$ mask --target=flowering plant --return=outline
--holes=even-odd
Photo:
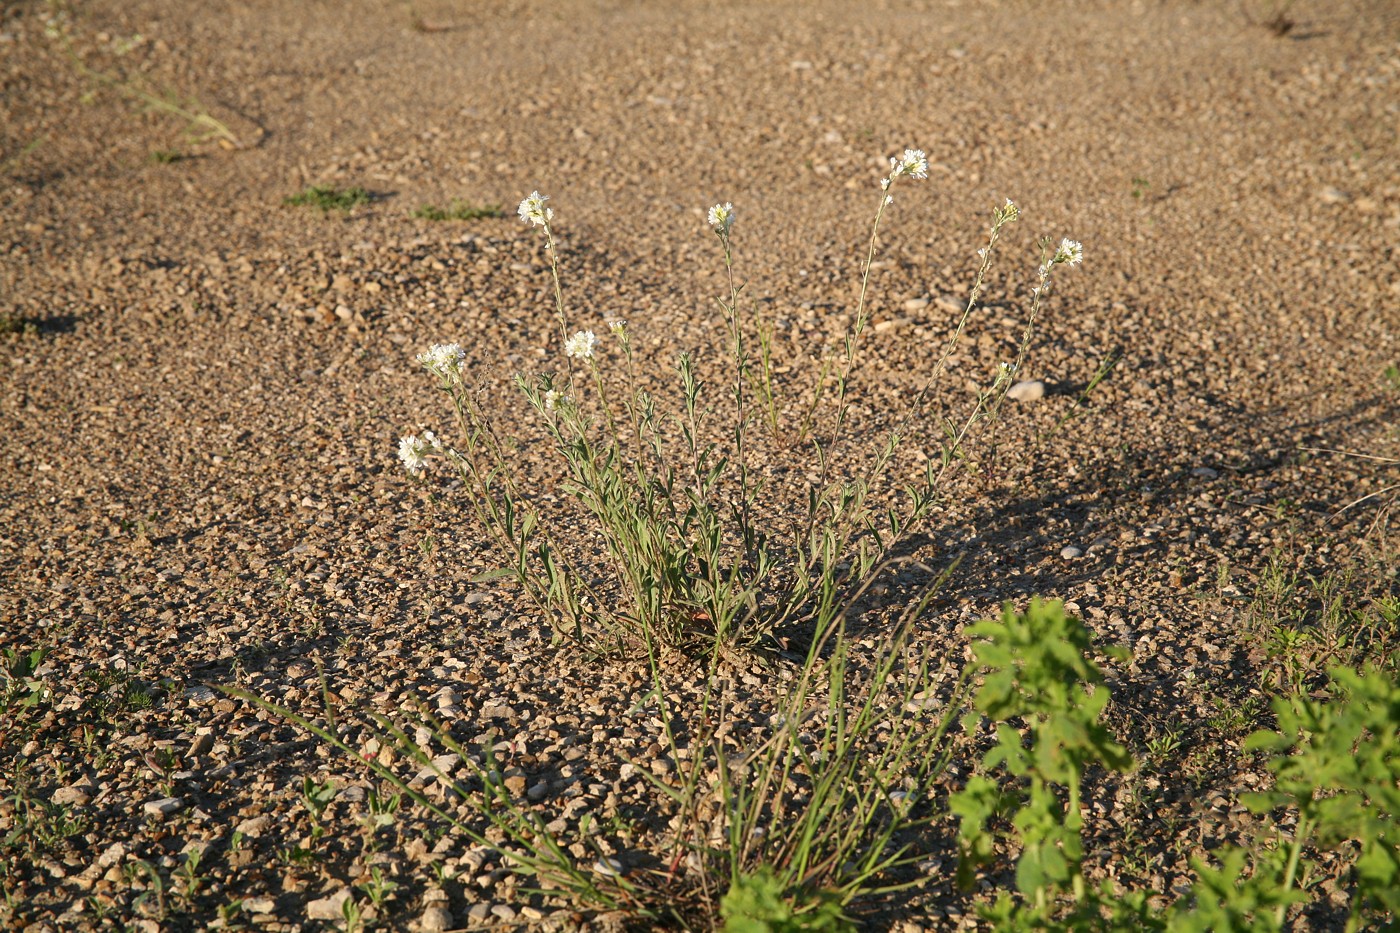
[[[997,413],[1013,374],[1023,367],[1032,327],[1055,266],[1081,262],[1082,246],[1067,239],[1045,255],[1031,300],[1030,319],[1016,363],[999,369],[966,418],[948,428],[940,457],[929,461],[923,480],[907,488],[902,503],[878,513],[871,502],[897,451],[928,403],[976,303],[1003,228],[1020,216],[1011,200],[993,211],[991,229],[964,312],[923,386],[898,424],[855,470],[838,468],[835,454],[848,438],[852,380],[869,320],[868,299],[880,228],[898,185],[928,177],[928,160],[923,150],[905,149],[882,178],[855,311],[837,356],[816,378],[796,435],[781,436],[782,410],[775,391],[771,328],[746,318],[735,268],[736,209],[731,202],[715,203],[705,217],[723,252],[728,290],[718,299],[728,330],[731,425],[717,436],[706,419],[712,411],[693,354],[682,353],[677,362],[679,401],[669,410],[636,383],[631,332],[623,320],[606,321],[607,346],[594,329],[575,329],[561,288],[554,212],[537,190],[521,201],[517,215],[542,233],[549,255],[563,371],[515,377],[564,467],[566,492],[591,518],[604,552],[598,561],[565,530],[572,524],[547,511],[464,378],[464,351],[456,344],[436,344],[417,358],[453,401],[463,442],[449,447],[430,432],[403,438],[398,454],[409,473],[420,477],[433,459],[447,462],[460,474],[474,510],[506,556],[506,569],[566,635],[600,650],[671,648],[715,650],[771,641],[781,629],[804,623],[818,642],[933,505],[972,428]],[[818,467],[798,506],[777,503],[756,469],[754,425],[765,419],[775,441],[810,446]],[[830,401],[824,425],[821,402]]]

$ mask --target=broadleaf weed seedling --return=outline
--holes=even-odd
[[[294,206],[307,206],[316,208],[325,213],[336,210],[347,213],[357,206],[368,204],[372,198],[363,187],[354,187],[342,189],[329,185],[313,185],[296,194],[284,198],[283,204]]]

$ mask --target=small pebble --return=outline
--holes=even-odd
[[[1060,552],[1060,556],[1065,559],[1074,559],[1080,557],[1082,553],[1081,549],[1075,546],[1070,545],[1062,548]]]
[[[308,919],[317,920],[342,920],[344,916],[343,907],[351,895],[350,888],[343,888],[329,896],[309,902],[306,908],[306,915]]]
[[[80,806],[87,803],[91,799],[92,787],[86,784],[75,784],[70,786],[60,788],[54,791],[51,798],[53,804],[65,806],[70,805],[76,805]]]
[[[183,799],[174,797],[169,797],[151,801],[144,804],[143,811],[148,817],[164,817],[174,814],[183,808]]]
[[[1046,392],[1046,387],[1044,382],[1037,380],[1017,382],[1007,390],[1007,397],[1017,401],[1027,402],[1042,399]]]
[[[420,920],[420,928],[427,933],[441,933],[454,927],[454,921],[452,914],[447,910],[439,906],[430,906],[425,909]]]
[[[906,311],[918,311],[927,308],[930,303],[929,299],[925,298],[913,298],[905,301],[903,306]]]
[[[609,857],[598,858],[593,865],[593,870],[598,874],[610,877],[615,876],[619,876],[623,874],[623,864],[617,859]]]
[[[1217,470],[1209,467],[1202,466],[1193,469],[1191,475],[1206,479],[1215,479],[1219,474]]]

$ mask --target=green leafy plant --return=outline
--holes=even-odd
[[[1400,687],[1393,678],[1375,670],[1364,673],[1338,667],[1331,672],[1334,696],[1323,700],[1301,695],[1275,700],[1278,731],[1260,731],[1250,736],[1245,748],[1274,753],[1269,767],[1276,773],[1274,791],[1244,795],[1243,801],[1258,813],[1285,807],[1298,813],[1290,844],[1279,849],[1288,853],[1280,889],[1291,900],[1301,873],[1309,867],[1304,854],[1308,844],[1336,845],[1350,841],[1358,850],[1353,866],[1357,895],[1352,902],[1348,930],[1358,929],[1367,918],[1400,916]],[[1281,928],[1287,903],[1275,907],[1275,920]]]
[[[829,895],[819,895],[797,900],[782,879],[771,868],[764,866],[754,873],[738,877],[721,900],[720,913],[726,933],[813,933],[847,930],[852,926],[842,913],[838,902]]]
[[[988,829],[993,820],[1009,818],[1021,850],[1016,863],[1016,886],[1026,905],[1021,909],[1004,893],[990,914],[1035,928],[1052,920],[1060,894],[1068,894],[1077,902],[1085,902],[1088,893],[1081,869],[1082,857],[1080,791],[1086,768],[1095,763],[1124,772],[1134,765],[1126,750],[1114,742],[1100,720],[1109,698],[1100,669],[1093,663],[1088,631],[1058,604],[1034,600],[1023,614],[1007,606],[1000,621],[986,621],[970,627],[975,658],[985,671],[983,684],[973,700],[977,713],[996,722],[996,744],[983,756],[982,770],[949,800],[950,810],[960,818],[960,882],[970,885],[973,869],[993,859],[996,836]],[[976,714],[964,723],[969,732],[978,726]],[[1000,767],[1010,780],[999,781],[991,774]]]
[[[1166,911],[1147,911],[1143,892],[1116,893],[1109,884],[1076,899],[1072,910],[1058,916],[1039,902],[1019,904],[1004,895],[986,914],[999,929],[1162,930],[1172,933],[1216,933],[1222,931],[1280,931],[1288,928],[1289,910],[1310,900],[1313,879],[1324,871],[1315,854],[1325,849],[1350,865],[1338,879],[1350,889],[1346,930],[1389,929],[1400,914],[1400,684],[1374,668],[1363,672],[1343,667],[1333,669],[1331,697],[1291,694],[1274,700],[1279,729],[1255,731],[1246,742],[1246,750],[1268,753],[1267,765],[1276,777],[1273,790],[1240,795],[1247,808],[1270,819],[1276,832],[1273,843],[1221,847],[1205,858],[1190,859],[1197,878],[1186,893]],[[985,812],[979,794],[977,816]]]
[[[314,845],[325,833],[324,817],[325,811],[338,793],[338,789],[331,781],[317,782],[308,777],[304,777],[301,790],[301,800],[311,818],[311,839]]]
[[[185,858],[175,873],[175,879],[180,885],[179,894],[187,902],[192,902],[205,882],[206,876],[200,869],[204,853],[204,849],[198,846],[193,846],[185,853]]]
[[[285,204],[295,206],[310,206],[325,212],[336,210],[347,213],[355,207],[369,203],[371,199],[369,194],[364,188],[356,187],[341,189],[334,186],[311,186],[300,192],[284,199]]]
[[[133,901],[133,907],[139,911],[150,910],[157,920],[163,920],[167,915],[166,882],[156,867],[144,859],[133,859],[124,865],[124,871],[130,882],[134,883],[144,876],[145,882],[144,889]]]
[[[382,869],[374,866],[371,870],[371,876],[369,880],[358,885],[368,898],[370,902],[377,911],[382,909],[385,901],[401,886],[385,876]]]
[[[0,649],[0,696],[6,709],[27,709],[35,707],[48,696],[48,690],[37,673],[48,653],[48,649],[40,647],[27,652],[13,648]]]

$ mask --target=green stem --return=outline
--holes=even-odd
[[[1286,896],[1293,886],[1303,847],[1311,831],[1308,820],[1305,814],[1300,813],[1298,823],[1295,829],[1293,845],[1286,868],[1282,894]],[[1275,916],[1277,926],[1282,929],[1286,919],[1287,903],[1278,905]]]

